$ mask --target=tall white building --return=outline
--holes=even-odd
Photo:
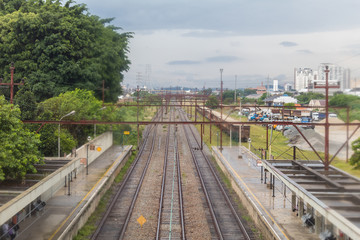
[[[278,80],[273,80],[273,91],[275,92],[279,91],[278,86]]]
[[[340,85],[340,88],[336,89],[332,89],[331,91],[342,91],[350,88],[350,69],[345,69],[337,65],[329,63],[321,63],[318,68],[318,71],[314,71],[310,68],[303,68],[295,69],[294,74],[294,85],[296,91],[312,91],[320,92],[324,91],[320,89],[316,89],[315,85],[320,86],[325,86],[326,77],[325,70],[327,65],[329,68],[328,80],[330,85]]]
[[[311,82],[315,79],[316,79],[316,75],[314,76],[313,70],[310,68],[295,68],[294,71],[294,87],[296,91],[299,91],[304,89],[308,89],[309,86]]]

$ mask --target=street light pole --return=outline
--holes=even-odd
[[[75,111],[74,110],[65,115],[60,118],[58,128],[58,157],[60,157],[60,124],[62,123],[60,123],[62,119],[68,116],[75,114]]]

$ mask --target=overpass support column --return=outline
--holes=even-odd
[[[320,234],[322,231],[323,218],[321,214],[320,213],[316,211],[315,214],[315,232],[316,234]]]
[[[292,210],[294,212],[296,212],[297,207],[296,204],[296,196],[295,192],[292,192],[291,200]]]
[[[298,216],[301,218],[303,216],[304,212],[304,203],[303,199],[300,198],[299,201],[299,205]]]

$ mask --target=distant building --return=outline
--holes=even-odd
[[[292,91],[292,85],[290,83],[286,83],[284,86],[284,91]]]
[[[335,86],[339,86],[339,88],[331,88],[329,91],[330,95],[338,91],[343,91],[350,88],[350,69],[345,69],[337,65],[329,63],[321,63],[316,71],[310,68],[295,68],[294,73],[294,82],[295,90],[299,92],[318,92],[322,93],[325,91],[324,88],[317,88],[320,86],[325,86],[326,82],[326,75],[325,70],[327,65],[329,68],[328,81],[329,85]]]
[[[313,81],[315,79],[316,81],[317,77],[316,74],[315,76],[312,69],[310,68],[295,68],[294,71],[294,86],[296,91],[299,91],[303,89],[308,89],[309,83]]]
[[[273,90],[274,92],[278,92],[279,90],[278,84],[278,80],[273,80]]]
[[[262,85],[255,88],[251,88],[249,89],[256,90],[256,94],[259,94],[260,96],[265,93],[267,92],[267,88],[263,85],[263,81],[261,84]]]
[[[313,99],[312,101],[311,99],[308,105],[312,107],[325,107],[326,103],[327,102],[323,99],[318,100],[320,99]]]
[[[353,88],[353,89],[346,91],[344,91],[344,94],[351,95],[360,96],[360,88]]]
[[[282,95],[274,95],[265,99],[264,102],[269,106],[283,106],[284,104],[291,103],[297,104],[297,99],[294,98],[289,96],[286,94]]]
[[[247,96],[246,97],[246,98],[251,99],[256,99],[256,100],[260,98],[263,94],[251,94]]]

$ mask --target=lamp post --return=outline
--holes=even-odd
[[[89,157],[89,153],[88,153],[90,141],[91,141],[91,137],[89,135],[87,139],[88,141],[87,146],[87,150],[86,165],[86,175],[88,175],[88,169],[89,159],[88,161]]]
[[[62,119],[68,116],[76,114],[75,113],[74,109],[73,111],[72,111],[65,115],[60,118],[58,128],[58,157],[60,157],[60,123]]]

